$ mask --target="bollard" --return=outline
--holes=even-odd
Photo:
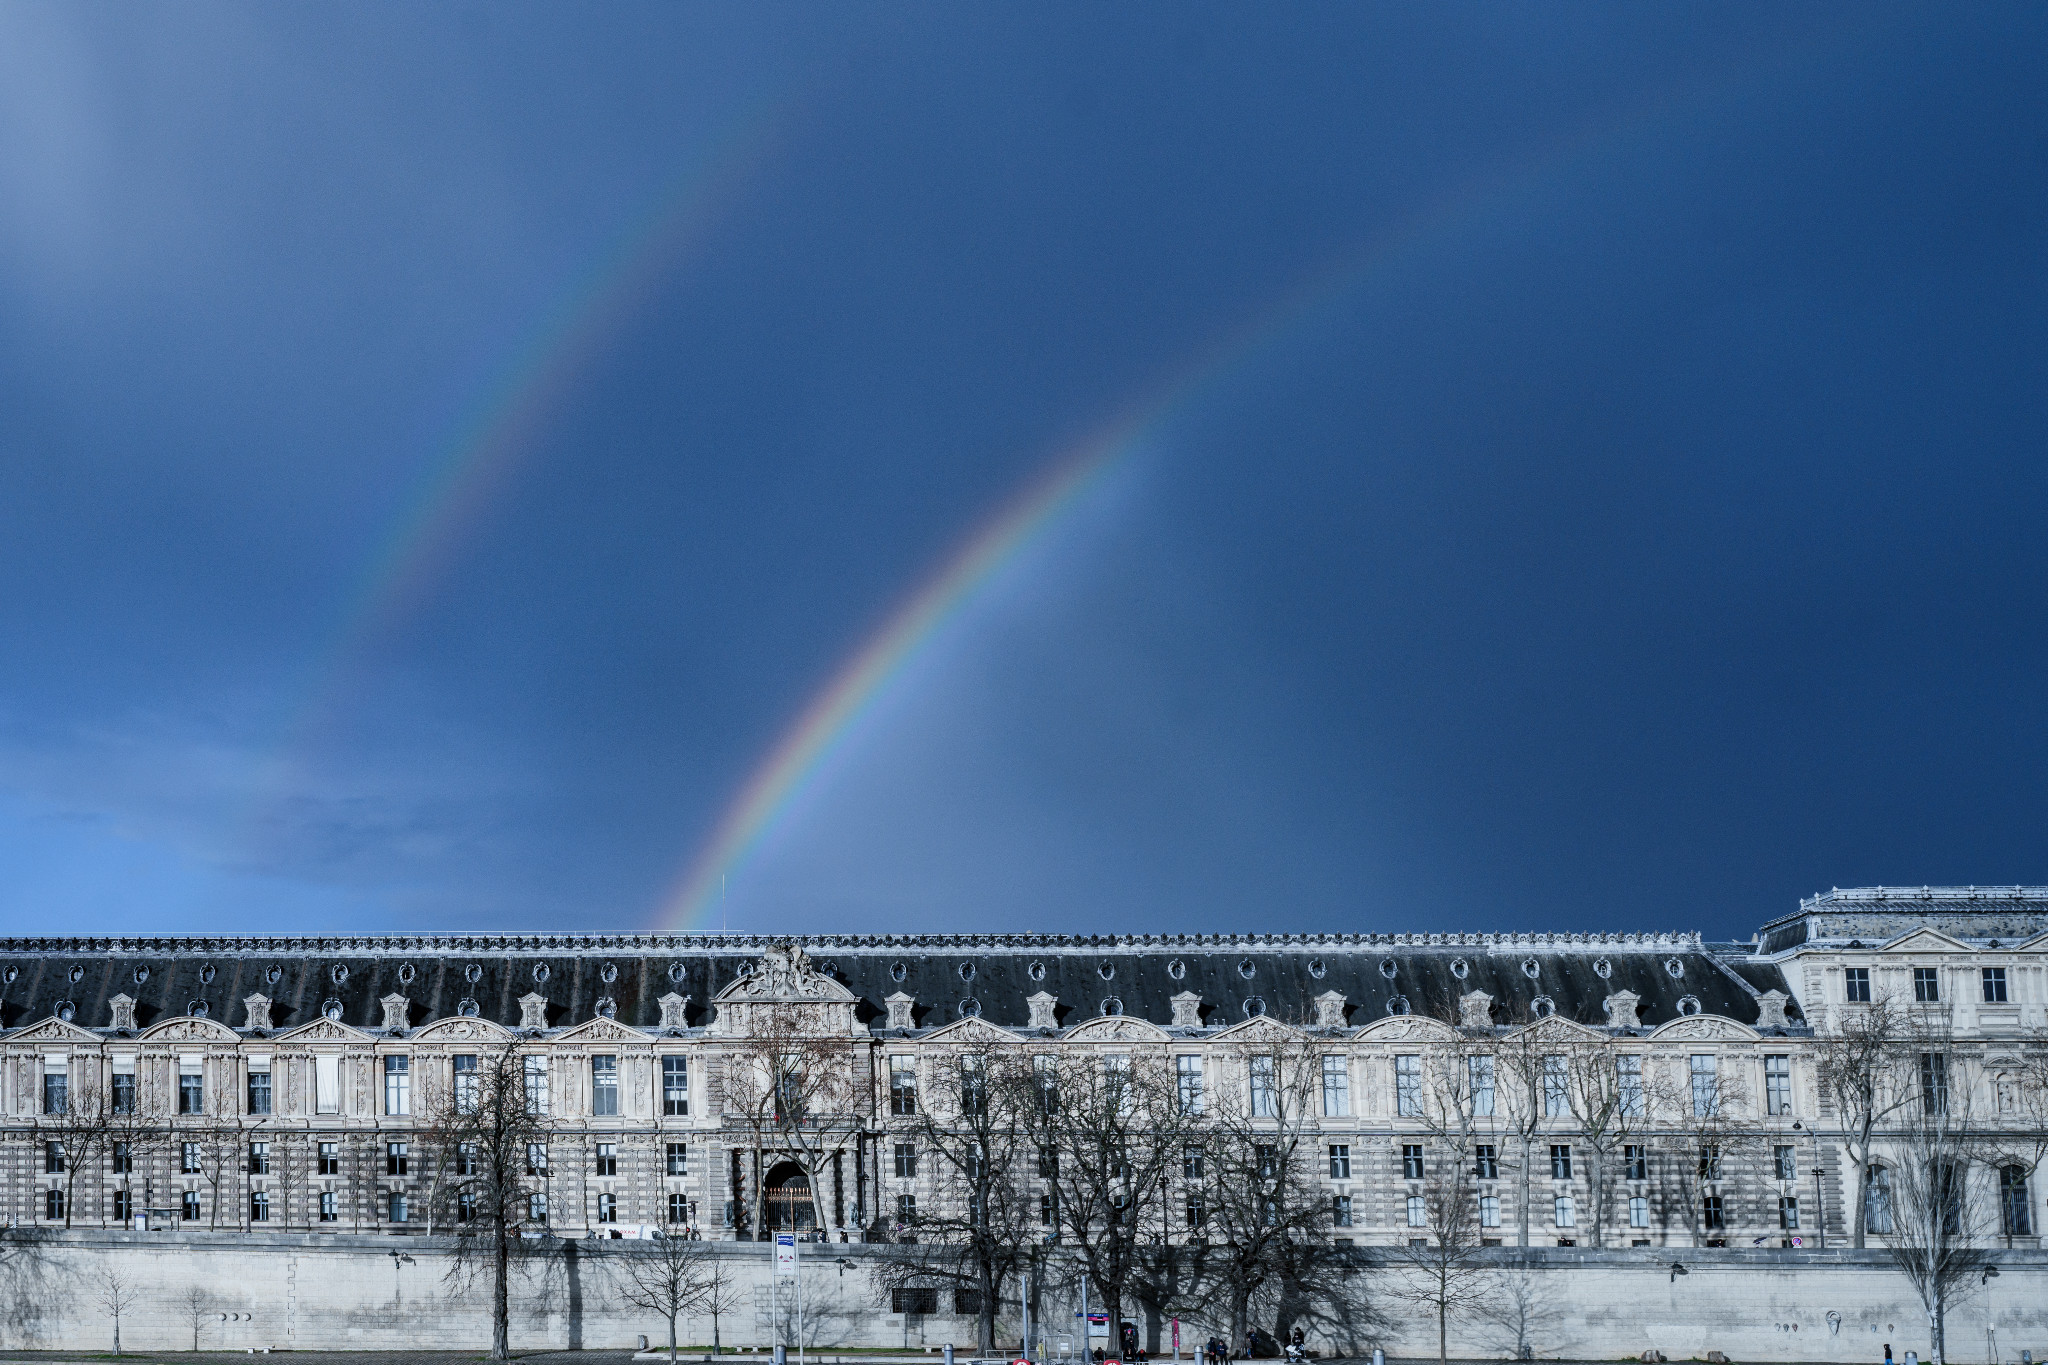
[[[773,1357],[774,1365],[787,1365],[787,1348],[785,1344],[778,1343],[773,1346]]]
[[[1375,1347],[1372,1354],[1372,1365],[1386,1365],[1385,1358],[1385,1354],[1382,1348]]]
[[[955,1349],[953,1344],[949,1342],[942,1347],[944,1361],[944,1365],[955,1365]]]

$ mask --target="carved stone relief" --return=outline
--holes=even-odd
[[[1172,1023],[1174,1027],[1201,1028],[1201,995],[1192,991],[1183,991],[1171,997]]]
[[[1487,992],[1477,990],[1463,994],[1459,999],[1460,1025],[1467,1028],[1490,1028],[1492,1024],[1492,1013],[1493,997]]]
[[[1617,1028],[1640,1028],[1637,1013],[1640,997],[1634,992],[1623,990],[1607,996],[1603,1002],[1608,1025]]]

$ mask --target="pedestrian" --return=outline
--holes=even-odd
[[[1890,1343],[1884,1344],[1884,1357],[1885,1365],[1894,1365],[1892,1347]]]

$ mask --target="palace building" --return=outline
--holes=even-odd
[[[427,1100],[488,1048],[516,1048],[550,1131],[531,1164],[535,1220],[560,1237],[656,1223],[724,1239],[784,1226],[830,1242],[892,1239],[953,1197],[939,1163],[906,1158],[903,1113],[965,1041],[1015,1043],[1034,1056],[1157,1053],[1219,1095],[1244,1084],[1245,1053],[1280,1039],[1321,1053],[1316,1177],[1328,1200],[1330,1237],[1363,1246],[1411,1240],[1425,1118],[1411,1078],[1432,1050],[1524,1043],[1608,1047],[1634,1073],[1672,1081],[1649,1095],[1640,1141],[1609,1166],[1612,1245],[1780,1245],[1849,1233],[1857,1182],[1815,1070],[1817,1047],[1875,998],[1940,1007],[1948,1034],[1942,1092],[1972,1095],[1983,1124],[2023,1131],[2040,1120],[2026,1090],[2048,1036],[2048,887],[1842,889],[1813,897],[1745,942],[1710,942],[1693,933],[709,936],[595,935],[45,938],[0,939],[0,1206],[13,1224],[96,1228],[172,1224],[188,1231],[425,1232],[431,1192],[412,1148]],[[845,1096],[802,1161],[746,1125],[725,1082],[769,1012],[791,1008],[844,1046]],[[1573,1157],[1579,1120],[1563,1104],[1539,1116],[1531,1242],[1578,1243],[1593,1166]],[[1660,1185],[1643,1156],[1700,1096],[1704,1076],[1744,1127],[1741,1159]],[[2030,1164],[1985,1174],[1986,1227],[2010,1245],[2036,1246],[2042,1212]],[[1474,1213],[1486,1240],[1518,1238],[1506,1178],[1481,1158]],[[91,1144],[72,1137],[86,1112],[152,1122],[152,1138]]]

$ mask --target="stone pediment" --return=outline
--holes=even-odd
[[[456,1016],[439,1020],[424,1026],[414,1033],[413,1041],[420,1043],[476,1042],[505,1043],[513,1041],[514,1035],[496,1023],[476,1017]]]
[[[1020,1041],[1020,1036],[978,1017],[965,1017],[925,1035],[922,1041],[928,1043],[970,1044]]]
[[[1925,927],[1912,930],[1883,945],[1880,951],[1890,954],[1925,953],[1933,952],[1948,953],[1968,953],[1978,951],[1966,944],[1934,929]]]
[[[1213,1034],[1212,1042],[1236,1044],[1283,1043],[1297,1041],[1307,1036],[1304,1032],[1267,1016],[1254,1017]]]
[[[1117,1015],[1092,1018],[1076,1026],[1063,1035],[1063,1040],[1069,1042],[1165,1042],[1171,1037],[1165,1031],[1150,1023],[1130,1016]]]
[[[1456,1041],[1459,1036],[1456,1030],[1442,1021],[1427,1016],[1397,1015],[1385,1017],[1365,1026],[1354,1036],[1358,1041],[1373,1042],[1437,1041]]]
[[[1609,1037],[1595,1029],[1555,1015],[1551,1015],[1510,1031],[1507,1036],[1518,1038],[1531,1038],[1539,1042],[1552,1042],[1562,1045],[1572,1045],[1590,1042],[1603,1043],[1610,1041]]]
[[[619,1023],[615,1020],[600,1016],[557,1035],[554,1041],[561,1043],[606,1042],[635,1043],[651,1042],[653,1036]]]
[[[1669,1022],[1653,1030],[1648,1036],[1650,1042],[1680,1041],[1696,1042],[1753,1042],[1762,1037],[1755,1030],[1734,1020],[1721,1016],[1704,1014],[1683,1017]]]
[[[100,1040],[93,1033],[51,1015],[40,1021],[23,1027],[7,1037],[6,1041],[10,1043],[43,1042],[71,1042],[96,1043]]]
[[[317,1018],[302,1026],[277,1035],[273,1041],[277,1044],[334,1042],[353,1043],[371,1043],[376,1041],[371,1035],[331,1019]]]
[[[713,1004],[772,1004],[788,1002],[855,1003],[856,995],[842,983],[816,970],[801,945],[789,943],[769,947],[753,970],[730,984],[713,997]]]
[[[211,1019],[187,1016],[169,1019],[153,1025],[138,1035],[138,1041],[176,1041],[239,1042],[239,1037],[231,1028]]]

